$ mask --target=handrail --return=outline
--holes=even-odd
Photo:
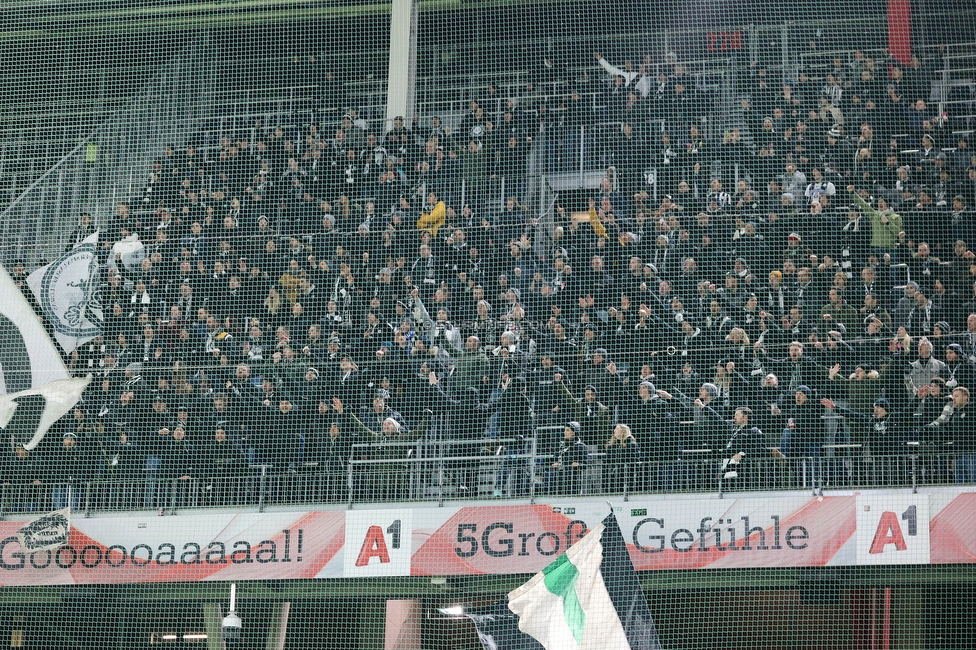
[[[534,444],[519,453],[363,460],[352,458],[340,465],[304,463],[295,471],[272,472],[274,465],[262,464],[249,466],[250,472],[227,475],[196,475],[187,480],[178,477],[119,479],[94,478],[86,480],[0,486],[0,517],[47,508],[49,502],[58,507],[71,507],[88,517],[97,512],[156,510],[162,515],[173,515],[182,509],[206,507],[253,507],[262,513],[268,506],[324,503],[353,505],[366,501],[412,502],[430,500],[489,498],[486,483],[468,484],[468,491],[461,494],[448,476],[466,470],[470,478],[488,469],[497,473],[494,478],[516,476],[512,497],[533,500],[540,494],[561,494],[557,470],[549,465],[555,454],[539,452]],[[607,466],[609,455],[603,448],[587,452],[588,460],[579,475],[583,494],[619,494],[622,486],[624,495],[687,492],[724,496],[731,488],[738,492],[811,490],[817,496],[830,489],[877,488],[918,490],[921,485],[961,485],[952,471],[953,461],[961,455],[945,445],[909,443],[904,453],[863,457],[859,444],[825,444],[821,455],[759,458],[742,467],[745,478],[725,478],[721,453],[702,453],[703,458],[656,456],[620,465]],[[387,493],[387,481],[400,481],[411,490]]]
[[[0,215],[1,220],[34,189],[38,186],[64,163],[83,148],[87,146],[96,133],[101,130],[103,125],[99,125],[95,130],[90,133],[86,138],[82,140],[69,152],[60,158],[61,159],[43,173],[12,201]]]
[[[137,106],[144,101],[144,95],[150,92],[158,78],[165,73],[165,66],[149,79],[145,83],[141,89],[132,95],[128,101],[108,114],[99,125],[79,141],[77,145],[50,167],[15,198],[11,201],[0,215],[0,220],[5,217],[34,189],[63,165],[74,155],[83,149],[94,139],[95,135],[109,124],[113,118],[119,115],[130,106]],[[177,54],[171,60],[175,60],[189,50],[199,44],[200,36]]]

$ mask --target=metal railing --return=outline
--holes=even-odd
[[[4,242],[3,256],[55,257],[61,250],[68,235],[76,225],[81,212],[88,211],[101,227],[107,226],[117,201],[128,201],[144,184],[152,161],[164,146],[181,147],[192,134],[200,120],[209,113],[213,63],[207,56],[209,52],[209,32],[201,31],[195,39],[168,62],[151,81],[123,107],[106,120],[12,200],[0,216],[0,241]]]
[[[617,494],[627,500],[633,495],[667,493],[725,494],[779,491],[807,491],[816,496],[826,492],[870,488],[918,489],[922,487],[973,484],[973,455],[956,454],[942,445],[910,445],[910,452],[896,455],[865,455],[857,445],[825,445],[819,457],[757,457],[738,465],[729,465],[710,449],[685,450],[671,458],[657,458],[630,463],[611,462],[604,451],[591,448],[586,462],[577,468],[562,468],[552,453],[539,453],[536,438],[454,442],[470,446],[463,454],[427,458],[405,453],[394,458],[352,458],[336,465],[306,463],[283,472],[270,465],[253,465],[244,473],[186,477],[119,480],[98,479],[53,483],[0,485],[0,517],[71,507],[87,517],[99,512],[154,511],[161,515],[171,515],[190,508],[247,508],[263,512],[267,507],[329,505],[350,508],[366,503],[471,501],[504,498],[530,501],[555,497]],[[355,445],[356,450],[383,456],[398,447],[417,450],[414,443]]]

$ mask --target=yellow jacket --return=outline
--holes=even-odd
[[[430,232],[435,238],[440,227],[444,225],[446,221],[446,207],[444,202],[440,200],[429,213],[422,213],[418,219],[417,224],[418,230]]]

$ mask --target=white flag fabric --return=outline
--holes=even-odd
[[[69,373],[57,349],[45,330],[37,314],[4,268],[0,266],[0,352],[0,394],[17,392],[40,386],[52,381],[70,378]]]
[[[92,379],[91,374],[84,378],[59,380],[45,384],[39,387],[0,396],[0,425],[3,429],[4,436],[12,436],[15,444],[22,444],[27,451],[34,449],[52,425],[73,408]]]
[[[55,511],[34,520],[17,531],[17,538],[24,552],[28,554],[44,550],[53,550],[67,543],[70,530],[70,507],[61,510]]]
[[[37,299],[44,316],[51,324],[55,338],[64,351],[69,353],[101,333],[102,323],[102,307],[100,303],[99,278],[96,250],[98,235],[97,231],[49,265],[37,269],[29,276],[27,281]]]
[[[145,248],[143,243],[139,240],[138,235],[130,235],[130,236],[115,243],[106,262],[108,268],[113,270],[118,271],[118,261],[121,261],[124,269],[133,272],[138,271],[145,256]]]
[[[606,586],[601,570],[604,550],[600,541],[606,527],[600,524],[537,575],[509,594],[509,609],[517,615],[519,629],[535,638],[548,650],[629,650],[631,646]]]

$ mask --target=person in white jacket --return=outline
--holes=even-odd
[[[623,69],[618,68],[603,58],[601,53],[597,52],[593,54],[601,66],[612,76],[618,76],[623,78],[625,88],[633,86],[643,97],[647,97],[651,89],[653,80],[647,73],[648,69],[646,65],[641,65],[639,70],[635,70],[633,64],[630,60],[625,61]]]

